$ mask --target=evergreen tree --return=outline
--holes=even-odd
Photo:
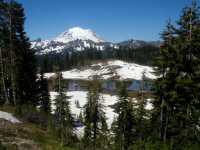
[[[83,117],[82,112],[81,110],[77,118],[78,123],[81,123],[82,125],[83,121]]]
[[[171,94],[175,94],[172,91],[174,90],[175,84],[175,78],[178,74],[177,64],[179,61],[177,57],[177,51],[173,45],[176,43],[175,36],[175,32],[176,30],[172,24],[170,20],[167,24],[166,28],[161,35],[161,36],[164,41],[161,47],[161,50],[155,61],[156,63],[156,68],[155,68],[157,75],[161,77],[156,80],[157,92],[157,94],[155,98],[154,105],[155,108],[157,108],[153,115],[154,119],[153,119],[153,123],[155,124],[154,129],[156,129],[155,133],[159,133],[157,134],[158,136],[157,137],[165,142],[166,138],[167,131],[168,125],[168,117],[169,111],[167,107],[169,105],[170,99],[174,96]],[[159,120],[154,120],[156,118]]]
[[[6,23],[6,10],[7,4],[2,0],[0,2],[0,63],[1,75],[0,73],[1,81],[0,83],[1,87],[1,103],[9,103],[9,99],[8,94],[6,82],[6,68],[5,70],[6,66],[5,63],[6,59],[5,52],[5,46],[4,41],[5,43],[4,37],[5,35],[4,34],[7,28]]]
[[[148,103],[147,97],[145,94],[145,89],[147,88],[146,83],[145,85],[147,79],[145,74],[146,74],[145,70],[142,74],[141,87],[141,94],[137,97],[133,99],[133,103],[134,111],[133,110],[135,120],[134,131],[134,149],[144,149],[146,148],[146,144],[148,136],[150,129],[150,110],[148,110],[146,109],[147,101]]]
[[[198,39],[195,38],[200,36],[200,32],[196,32],[194,31],[200,27],[200,19],[199,8],[194,1],[190,7],[185,7],[179,20],[178,21],[179,28],[177,31],[178,40],[177,47],[179,54],[180,63],[179,70],[179,75],[176,79],[176,84],[175,88],[176,94],[175,96],[176,104],[174,108],[175,112],[172,118],[173,125],[173,129],[174,133],[172,134],[173,142],[172,140],[173,145],[178,147],[181,142],[183,148],[184,146],[188,147],[190,146],[190,142],[194,144],[198,145],[200,132],[196,127],[200,125],[199,118],[200,112],[198,107],[200,103],[198,93],[196,90],[199,90],[199,86],[196,86],[200,83],[199,76],[199,70],[196,68],[199,64],[200,44],[193,41]],[[174,122],[175,118],[179,120],[178,124],[175,120]],[[198,40],[199,42],[199,37]]]
[[[48,87],[48,83],[46,79],[45,80],[44,75],[42,72],[41,75],[39,73],[38,78],[36,82],[36,90],[37,96],[36,98],[38,102],[38,104],[40,107],[40,111],[45,114],[46,117],[47,115],[47,123],[45,124],[41,124],[46,126],[45,127],[49,130],[50,130],[51,126],[51,108],[50,97]]]
[[[125,82],[123,82],[121,87],[119,95],[118,105],[119,105],[117,109],[118,116],[115,124],[114,131],[113,131],[115,135],[115,144],[117,149],[125,150],[133,145],[134,137],[134,130],[135,120],[133,114],[133,105],[131,100],[129,99],[128,98],[128,94],[126,90],[126,87]]]
[[[51,108],[50,105],[50,98],[49,93],[47,80],[44,78],[44,74],[42,73],[37,81],[37,99],[38,99],[41,110],[42,111],[46,113],[50,113]]]
[[[1,46],[2,61],[1,70],[4,72],[1,77],[4,82],[4,86],[8,90],[6,91],[4,87],[4,96],[8,98],[6,98],[6,102],[12,103],[16,105],[20,108],[21,103],[33,104],[35,107],[37,102],[35,98],[36,94],[35,92],[36,70],[36,61],[34,51],[30,49],[30,44],[28,39],[24,30],[24,25],[25,19],[24,10],[21,4],[13,0],[7,1],[0,0],[0,8],[1,6],[0,16],[1,24],[0,29],[1,43],[3,43]]]
[[[83,117],[85,126],[83,140],[84,147],[88,149],[98,149],[98,148],[102,149],[106,148],[107,144],[107,137],[108,131],[106,122],[105,113],[103,110],[104,107],[102,103],[101,86],[101,84],[99,80],[95,78],[94,78],[92,82],[90,83],[89,90],[87,96],[87,102],[84,107],[84,113]]]
[[[56,68],[57,70],[55,79],[54,84],[54,90],[59,93],[58,94],[55,99],[55,106],[56,106],[55,110],[55,114],[57,115],[59,122],[59,128],[61,136],[61,146],[63,146],[63,144],[70,144],[72,141],[74,136],[73,131],[74,131],[73,122],[73,118],[71,114],[69,101],[67,99],[69,98],[64,91],[64,84],[62,74],[59,70],[59,68]]]
[[[18,107],[18,112],[20,115],[20,105],[25,103],[28,104],[35,106],[38,104],[36,97],[36,92],[35,90],[36,86],[35,81],[36,83],[36,63],[34,51],[30,49],[30,44],[25,32],[24,31],[24,25],[25,19],[24,10],[21,4],[20,4],[13,0],[9,1],[9,16],[10,16],[9,20],[10,26],[9,31],[10,29],[9,35],[10,33],[9,40],[10,60],[11,68],[10,66],[12,97],[15,105],[16,103]]]
[[[198,83],[199,85],[199,53],[200,55],[199,46],[200,48],[199,39],[200,34],[199,29],[200,24],[199,17],[199,9],[194,1],[191,6],[185,7],[181,16],[177,23],[180,27],[176,29],[168,23],[167,29],[162,33],[162,37],[164,42],[161,48],[161,55],[157,58],[156,63],[157,69],[157,73],[159,73],[160,77],[157,81],[157,90],[158,88],[157,96],[154,102],[154,112],[152,118],[152,122],[154,125],[155,133],[160,133],[156,137],[164,142],[169,142],[172,149],[182,149],[190,147],[198,147],[199,137],[200,133],[197,128],[199,125],[199,95],[197,91],[199,88]]]

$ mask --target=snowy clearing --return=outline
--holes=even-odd
[[[12,114],[6,112],[0,111],[0,119],[4,119],[13,123],[19,123],[21,122],[14,117],[13,116]]]
[[[95,75],[101,76],[100,77],[105,80],[115,78],[115,79],[124,80],[141,80],[142,76],[142,73],[145,72],[145,76],[150,79],[156,79],[156,77],[153,72],[154,72],[153,68],[152,67],[140,65],[132,63],[128,63],[120,60],[111,60],[107,62],[94,64],[86,68],[77,69],[73,69],[68,71],[64,71],[62,72],[64,80],[65,79],[71,79],[84,80],[88,80],[93,79],[91,78]],[[53,77],[56,75],[53,73],[45,73],[44,77],[49,78]]]
[[[67,96],[70,96],[69,102],[70,100],[70,106],[72,115],[76,118],[79,116],[80,112],[84,111],[83,110],[83,106],[86,104],[87,100],[87,92],[85,91],[74,91],[70,92],[67,92]],[[105,106],[105,110],[104,110],[106,114],[105,113],[107,120],[108,125],[110,129],[110,127],[113,121],[114,116],[116,116],[116,114],[112,108],[111,108],[107,106],[112,105],[116,103],[117,103],[117,101],[118,97],[114,95],[113,96],[106,94],[102,94],[102,98],[104,106]],[[55,107],[54,102],[54,98],[55,100],[56,95],[59,95],[55,92],[50,92],[52,108],[52,113],[54,113]],[[76,106],[75,101],[79,101],[80,105],[80,106],[78,109]]]
[[[74,91],[70,92],[67,92],[67,96],[70,96],[69,102],[70,100],[70,106],[72,115],[76,118],[79,116],[80,112],[83,112],[83,107],[84,105],[87,101],[87,91]],[[117,103],[118,96],[116,95],[102,94],[102,97],[103,103],[105,107],[104,111],[106,116],[108,127],[110,130],[111,126],[111,125],[114,119],[117,115],[114,111],[114,109],[108,106],[115,104],[116,103]],[[52,108],[52,113],[54,113],[53,109],[54,110],[55,109],[54,100],[57,94],[56,92],[50,92]],[[77,127],[77,128],[76,132],[78,136],[82,136],[84,131],[84,127]],[[150,110],[153,108],[152,105],[151,100],[153,99],[147,99],[147,105],[144,107],[148,110]],[[80,106],[78,109],[76,106],[75,101],[79,101]]]
[[[83,106],[86,104],[87,100],[87,92],[85,91],[74,91],[70,92],[67,92],[67,96],[70,96],[69,102],[70,100],[70,106],[72,115],[76,118],[79,116],[80,112],[83,112]],[[110,128],[113,121],[114,117],[115,116],[117,115],[112,108],[108,107],[108,105],[116,104],[118,96],[113,96],[106,94],[102,94],[102,97],[103,103],[105,107],[105,113],[108,125],[108,128]],[[58,92],[50,92],[51,102],[52,106],[52,112],[53,114],[55,109],[54,100],[58,94],[56,93]],[[76,133],[79,138],[83,136],[84,130],[84,126],[81,126],[76,128]],[[76,106],[75,101],[79,100],[80,107],[78,109]]]

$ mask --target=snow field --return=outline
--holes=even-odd
[[[64,71],[62,72],[64,80],[65,79],[71,79],[84,80],[88,80],[92,79],[92,76],[97,75],[101,76],[104,80],[111,78],[115,76],[119,76],[119,79],[122,80],[141,80],[143,72],[145,72],[145,76],[150,79],[154,79],[158,78],[154,75],[153,71],[154,72],[153,68],[148,66],[144,66],[132,63],[128,63],[120,60],[115,60],[111,61],[107,61],[109,62],[102,64],[104,63],[93,64],[89,69],[81,70],[77,69],[73,69],[68,71]],[[49,78],[53,77],[56,75],[53,73],[45,73],[44,77]],[[100,67],[100,69],[93,69],[91,68],[96,68],[94,67]]]

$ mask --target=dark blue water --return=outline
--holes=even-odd
[[[136,81],[127,81],[127,90],[132,91],[136,90],[138,91],[142,90],[147,92],[151,91],[152,85],[152,81],[145,81],[143,82],[135,80]],[[88,89],[88,85],[89,85],[88,81],[78,80],[67,80],[66,82],[66,86],[68,91],[87,91]],[[120,88],[121,84],[120,82],[116,81],[105,81],[107,82],[102,82],[102,88],[106,90],[116,90]]]
[[[133,81],[130,86],[129,85],[127,89],[130,90],[140,90],[141,85],[139,84],[141,84],[140,81]]]
[[[71,91],[81,91],[84,89],[81,89],[79,81],[75,80],[70,80],[68,83],[68,90]]]
[[[103,82],[102,84],[102,88],[107,89],[113,90],[117,89],[117,83],[115,82]]]

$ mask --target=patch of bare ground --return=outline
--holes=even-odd
[[[44,135],[48,136],[48,135],[47,131],[45,131],[36,127],[35,125],[27,123],[14,123],[1,119],[0,122],[0,143],[6,147],[6,149],[19,150],[40,150],[42,149],[38,147],[36,142],[34,141],[37,136],[39,137],[39,135]]]

